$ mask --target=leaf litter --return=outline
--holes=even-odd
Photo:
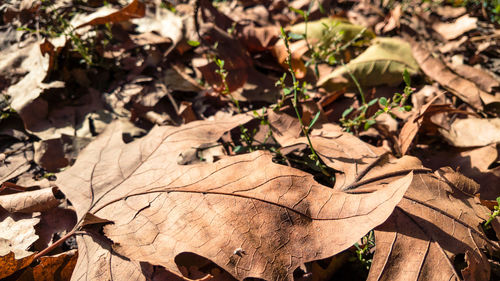
[[[268,280],[498,280],[500,220],[493,216],[500,193],[498,121],[499,89],[498,14],[491,0],[480,6],[472,1],[459,5],[413,1],[403,4],[386,1],[242,1],[192,1],[185,3],[158,1],[14,1],[0,5],[0,90],[2,94],[0,122],[0,225],[0,277],[12,280],[250,280],[254,278]],[[341,125],[348,119],[362,121],[353,131]]]

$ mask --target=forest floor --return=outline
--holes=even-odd
[[[196,1],[134,0],[6,0],[0,6],[0,275],[1,280],[336,280],[500,280],[500,52],[500,1],[480,1],[365,0],[361,1],[291,0]]]

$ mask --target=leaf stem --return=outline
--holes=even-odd
[[[36,260],[43,256],[44,256],[49,253],[56,248],[66,240],[73,235],[74,235],[77,228],[75,227],[69,232],[51,245],[35,255],[34,258],[34,260]]]
[[[321,171],[324,175],[329,177],[331,176],[326,170],[321,163],[319,163],[320,159],[313,146],[309,134],[310,128],[306,128],[303,123],[298,107],[299,100],[298,99],[298,90],[297,92],[298,84],[297,79],[294,72],[292,65],[292,56],[289,44],[288,38],[283,28],[281,28],[281,32],[283,36],[284,42],[287,49],[288,55],[287,65],[292,78],[293,88],[293,95],[292,104],[294,108],[295,112],[300,124],[302,131],[306,137],[313,157],[317,164]]]

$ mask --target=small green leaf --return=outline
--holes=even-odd
[[[373,105],[377,102],[378,98],[377,98],[374,99],[367,103],[369,104],[366,105],[371,106]]]
[[[299,9],[293,8],[294,7],[289,7],[290,10],[303,16],[305,16],[305,12]]]
[[[373,119],[368,119],[365,124],[364,127],[365,130],[368,130],[371,126],[375,124],[377,122]]]
[[[193,47],[196,47],[200,45],[200,42],[195,40],[189,40],[188,39],[187,44]]]
[[[409,86],[411,85],[411,82],[410,75],[407,69],[405,68],[403,72],[403,78],[406,85]]]
[[[237,145],[239,146],[235,146],[233,150],[234,153],[237,153],[242,152],[243,148],[241,145]]]
[[[288,34],[291,39],[296,40],[300,40],[304,38],[304,35],[302,34],[298,34],[289,32],[291,33]]]
[[[383,97],[379,99],[380,106],[381,105],[384,107],[388,106],[387,105],[387,98]]]
[[[342,113],[342,118],[344,118],[351,113],[354,109],[355,108],[351,107],[347,109]]]
[[[291,89],[289,88],[284,88],[283,91],[285,96],[289,95],[291,93]]]
[[[411,111],[412,107],[411,105],[406,105],[405,107],[404,105],[404,110],[408,112]]]
[[[312,128],[318,119],[320,115],[320,113],[322,112],[318,111],[315,116],[311,121],[309,125],[309,128]]]

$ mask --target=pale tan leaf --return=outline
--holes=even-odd
[[[500,118],[489,119],[471,118],[465,119],[458,119],[452,122],[450,130],[439,129],[439,131],[450,144],[457,147],[467,147],[486,146],[491,144],[500,143]]]
[[[468,15],[464,15],[452,23],[447,23],[439,21],[433,24],[432,28],[437,32],[444,38],[447,40],[451,40],[456,38],[466,32],[477,28],[477,18],[471,17]]]
[[[139,281],[146,280],[146,278],[143,274],[139,262],[130,261],[118,255],[112,251],[108,241],[102,237],[100,237],[96,234],[89,233],[85,235],[76,237],[79,249],[78,252],[78,259],[71,277],[71,281],[82,280],[90,280],[101,281],[110,280]]]
[[[48,210],[55,207],[60,203],[58,199],[55,198],[54,192],[54,188],[46,188],[38,190],[23,192],[0,196],[0,206],[8,211],[12,213],[17,212],[25,213],[42,212]]]
[[[39,218],[32,215],[22,214],[0,214],[0,256],[6,255],[10,252],[14,252],[16,260],[30,256],[33,253],[27,249],[39,238],[35,233],[35,229],[34,227],[40,220]]]

